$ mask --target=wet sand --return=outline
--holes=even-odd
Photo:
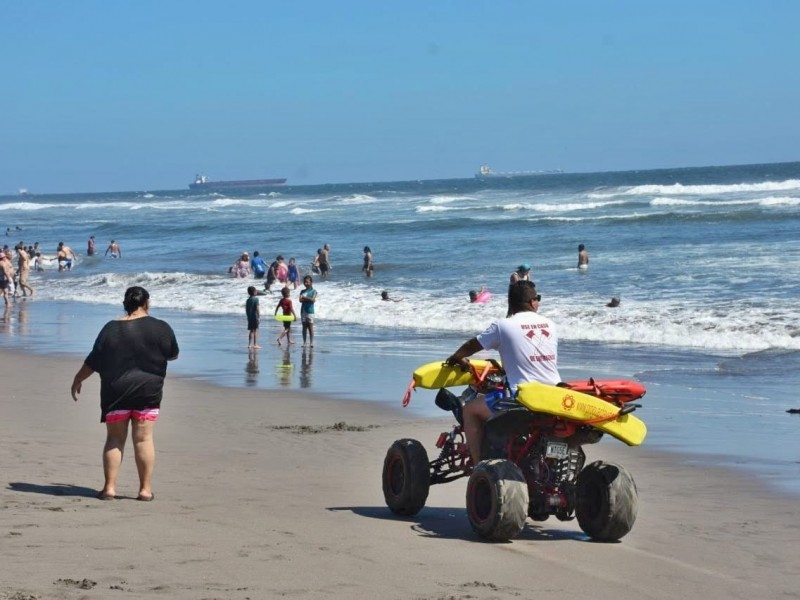
[[[116,501],[103,502],[93,498],[102,483],[101,456],[105,428],[99,423],[99,378],[90,378],[77,405],[69,396],[69,384],[81,360],[26,355],[2,349],[3,392],[0,396],[0,456],[4,484],[0,493],[0,599],[65,598],[293,598],[502,599],[539,597],[584,597],[596,599],[755,598],[794,597],[800,587],[800,513],[796,497],[777,494],[752,477],[719,468],[689,462],[679,456],[604,442],[589,449],[589,458],[617,460],[632,471],[640,492],[640,512],[633,531],[618,544],[589,542],[574,522],[529,523],[519,538],[507,544],[480,543],[470,529],[464,510],[465,479],[432,488],[426,507],[415,518],[394,518],[383,503],[380,478],[383,457],[392,441],[406,436],[421,440],[431,454],[436,434],[449,426],[449,420],[421,417],[379,404],[329,398],[296,391],[229,389],[169,376],[161,418],[156,427],[157,460],[153,503],[135,502],[137,483],[131,450],[125,456]]]

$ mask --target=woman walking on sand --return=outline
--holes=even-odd
[[[75,376],[71,388],[72,397],[76,402],[81,391],[82,382],[95,372],[99,373],[101,381],[101,422],[106,423],[107,437],[103,453],[104,486],[97,496],[100,500],[113,500],[116,496],[116,484],[131,422],[133,447],[139,478],[139,490],[136,500],[153,501],[152,476],[155,459],[153,436],[154,425],[159,415],[167,364],[178,357],[179,349],[173,330],[166,322],[149,316],[149,293],[142,287],[137,286],[126,289],[123,304],[126,315],[105,325],[97,337],[92,350]]]

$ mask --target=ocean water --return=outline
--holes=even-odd
[[[788,415],[786,409],[800,406],[800,231],[800,163],[581,174],[552,174],[526,179],[412,181],[287,187],[264,193],[198,195],[190,190],[0,197],[0,223],[8,244],[39,242],[45,256],[53,257],[58,241],[65,241],[80,257],[71,272],[58,273],[54,261],[32,279],[36,299],[15,304],[4,316],[0,345],[35,352],[86,353],[102,323],[120,314],[125,287],[143,284],[151,293],[154,313],[173,322],[184,350],[175,370],[229,386],[288,388],[387,402],[399,400],[414,365],[440,359],[505,312],[505,292],[509,276],[519,263],[528,263],[543,299],[540,310],[557,323],[561,339],[560,365],[564,378],[633,377],[649,387],[640,416],[651,426],[648,442],[682,453],[712,453],[733,464],[744,463],[784,485],[796,484],[800,470],[800,416]],[[294,258],[306,272],[317,248],[330,243],[333,269],[328,281],[318,281],[317,338],[314,349],[273,347],[278,325],[262,324],[262,351],[254,359],[247,354],[243,305],[250,280],[235,279],[227,272],[241,252],[258,250],[268,262],[278,254]],[[488,304],[468,304],[467,292],[485,285],[494,295]],[[363,246],[372,248],[376,276],[367,280],[361,271]],[[588,271],[576,270],[577,245],[584,243],[592,259]],[[122,245],[123,259],[104,258],[102,254],[111,238]],[[85,256],[86,239],[95,234],[100,256]],[[431,398],[418,391],[417,410],[431,411]],[[262,298],[262,312],[271,312],[279,295]],[[613,295],[622,298],[618,309],[604,306]],[[381,302],[382,289],[402,302]]]

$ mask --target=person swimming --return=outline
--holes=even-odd
[[[485,286],[481,286],[481,287],[478,291],[470,290],[468,294],[469,295],[470,303],[486,303],[491,298],[491,294]]]

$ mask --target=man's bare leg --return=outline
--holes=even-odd
[[[481,459],[481,448],[484,430],[484,424],[492,415],[483,396],[480,395],[463,406],[463,411],[464,431],[474,467]]]

